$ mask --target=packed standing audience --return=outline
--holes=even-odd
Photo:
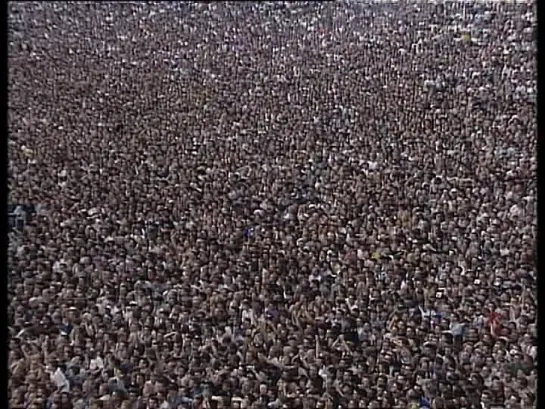
[[[303,2],[193,3],[173,2],[69,3],[22,2],[9,4],[9,166],[10,202],[35,205],[37,215],[9,236],[9,400],[11,409],[338,408],[528,409],[536,403],[536,191],[535,12],[532,5],[504,3],[398,3]]]

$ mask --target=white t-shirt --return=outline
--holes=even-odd
[[[101,357],[97,356],[97,358],[91,359],[90,364],[90,370],[93,371],[97,369],[103,369],[104,367],[104,363]]]
[[[243,321],[249,319],[252,323],[253,324],[255,323],[255,319],[254,312],[251,310],[243,310],[242,313],[242,319]]]
[[[65,376],[60,368],[57,368],[55,372],[50,375],[52,381],[57,387],[62,392],[69,392],[70,390],[70,386],[69,382]]]

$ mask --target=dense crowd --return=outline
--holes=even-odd
[[[536,156],[535,11],[529,3],[336,2],[138,3],[9,2],[9,201],[35,207],[37,214],[9,235],[9,400],[11,409],[343,408],[524,409],[534,407],[536,391]]]

